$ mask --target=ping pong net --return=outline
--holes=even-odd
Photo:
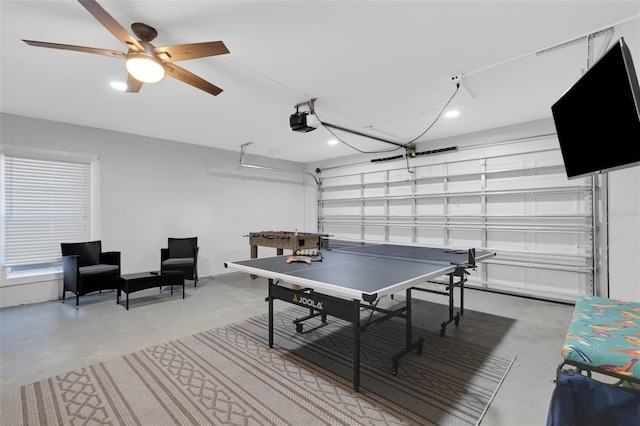
[[[380,257],[429,262],[435,262],[458,265],[472,268],[476,266],[476,258],[475,249],[452,249],[411,245],[404,245],[391,243],[369,242],[328,237],[320,237],[319,246],[320,250],[344,252],[368,256]]]

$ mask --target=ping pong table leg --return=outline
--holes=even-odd
[[[466,280],[467,282],[466,275],[466,271],[463,270],[460,279],[460,315],[461,317],[464,313],[464,287]]]
[[[353,317],[354,338],[353,355],[353,387],[355,391],[359,391],[360,377],[360,336],[361,332],[360,327],[360,303],[357,299],[352,301]]]
[[[449,318],[450,320],[455,317],[454,316],[454,274],[449,274]]]
[[[406,290],[405,315],[405,348],[392,357],[392,374],[396,375],[398,371],[400,358],[409,353],[414,349],[416,349],[417,356],[422,354],[424,338],[420,337],[415,341],[413,341],[412,326],[412,295],[411,288],[406,289]]]
[[[405,344],[406,348],[411,348],[412,344],[412,296],[411,287],[406,290],[406,310],[405,315],[406,313],[405,330]]]
[[[269,332],[268,330],[269,347],[272,349],[273,345],[274,318],[273,301],[272,289],[274,285],[273,279],[269,277],[268,282],[268,308]]]
[[[464,312],[464,284],[466,281],[466,272],[465,268],[457,268],[454,272],[449,274],[449,283],[447,288],[449,299],[449,320],[441,322],[441,329],[440,333],[441,337],[444,337],[447,325],[453,321],[457,327]],[[460,287],[460,310],[454,315],[454,293],[455,287]],[[459,280],[457,283],[455,280],[456,276]]]

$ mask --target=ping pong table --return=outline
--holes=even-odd
[[[392,374],[397,374],[400,358],[415,350],[418,355],[422,354],[423,338],[413,339],[411,315],[412,289],[449,295],[449,318],[441,324],[441,337],[447,325],[453,321],[457,326],[464,311],[464,285],[469,269],[476,268],[476,263],[496,255],[493,251],[459,250],[419,246],[344,241],[322,239],[320,251],[305,262],[292,261],[288,255],[245,260],[225,263],[225,267],[268,279],[268,292],[269,348],[274,346],[274,300],[280,300],[309,309],[309,315],[294,320],[296,331],[302,334],[304,322],[319,316],[324,324],[327,320],[327,316],[339,318],[353,325],[353,388],[358,391],[360,383],[360,334],[395,316],[405,321],[405,337],[404,348],[392,357]],[[404,304],[390,308],[380,306],[379,301],[405,291]],[[417,286],[428,282],[444,284],[446,292]],[[460,311],[454,315],[454,288],[460,288]],[[432,281],[447,276],[444,282]],[[363,310],[367,315],[361,316]]]

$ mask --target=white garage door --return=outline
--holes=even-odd
[[[523,142],[459,149],[448,152],[389,162],[377,162],[323,170],[318,206],[319,230],[337,237],[370,241],[406,243],[440,247],[489,249],[498,255],[471,273],[469,285],[509,293],[527,295],[550,300],[573,301],[581,295],[594,294],[594,239],[596,210],[594,206],[595,187],[593,177],[567,180],[557,141],[552,138],[541,138]]]

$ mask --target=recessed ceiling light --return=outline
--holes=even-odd
[[[459,115],[459,111],[457,110],[451,110],[445,113],[445,117],[450,118],[457,117]]]
[[[121,91],[125,91],[127,87],[126,83],[115,81],[113,82],[111,82],[110,85],[113,89]]]
[[[337,145],[338,143],[338,141],[334,139],[332,139],[328,141],[328,144],[331,145]]]

